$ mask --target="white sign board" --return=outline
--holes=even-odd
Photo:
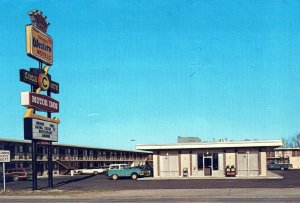
[[[58,140],[58,124],[37,119],[25,118],[24,122],[25,124],[25,139],[36,140],[52,141],[57,142]]]
[[[4,150],[0,150],[0,162],[10,162],[10,151]]]

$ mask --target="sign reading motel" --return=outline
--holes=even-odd
[[[54,113],[59,112],[59,102],[48,96],[31,92],[21,92],[21,105],[27,107],[37,108],[38,110],[48,112],[52,112]]]
[[[27,25],[26,28],[26,49],[27,55],[44,63],[48,65],[52,65],[53,63],[53,42],[51,37],[32,25]]]
[[[40,140],[57,142],[58,140],[58,125],[59,124],[50,122],[37,119],[29,118],[24,118],[24,139],[29,140]]]

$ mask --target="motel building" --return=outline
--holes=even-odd
[[[152,156],[151,153],[138,151],[117,149],[97,147],[73,145],[53,143],[53,175],[63,175],[70,174],[70,171],[75,169],[96,168],[107,168],[111,164],[128,164],[134,166],[138,165],[151,164],[152,160]],[[32,146],[31,141],[25,140],[17,140],[0,138],[0,150],[10,150],[10,158],[11,162],[5,164],[7,169],[14,168],[32,168]],[[48,170],[48,145],[37,145],[37,172],[38,176],[47,176]]]
[[[199,178],[200,177],[226,177],[226,167],[233,167],[237,177],[241,176],[242,177],[267,176],[267,167],[266,169],[267,161],[266,152],[283,145],[281,140],[261,140],[259,141],[249,141],[203,142],[187,143],[167,144],[157,145],[159,144],[137,145],[136,150],[153,151],[153,162],[154,178],[179,177]]]

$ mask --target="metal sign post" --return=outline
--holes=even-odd
[[[5,178],[6,180],[5,175],[5,162],[3,162],[3,190],[5,193],[6,189],[6,181]]]
[[[0,162],[3,162],[3,189],[5,192],[6,188],[6,184],[5,173],[5,164],[6,162],[10,162],[10,151],[2,150],[0,150]]]

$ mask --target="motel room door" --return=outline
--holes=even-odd
[[[259,165],[258,152],[253,151],[251,152],[252,151],[248,152],[238,153],[237,160],[238,175],[243,176],[258,176],[259,174]]]
[[[212,176],[212,156],[207,156],[205,157],[204,155],[203,159],[204,167],[204,176]]]
[[[177,154],[170,152],[163,152],[165,153],[161,153],[160,158],[160,176],[163,177],[178,177],[179,175],[179,169],[178,154]]]

